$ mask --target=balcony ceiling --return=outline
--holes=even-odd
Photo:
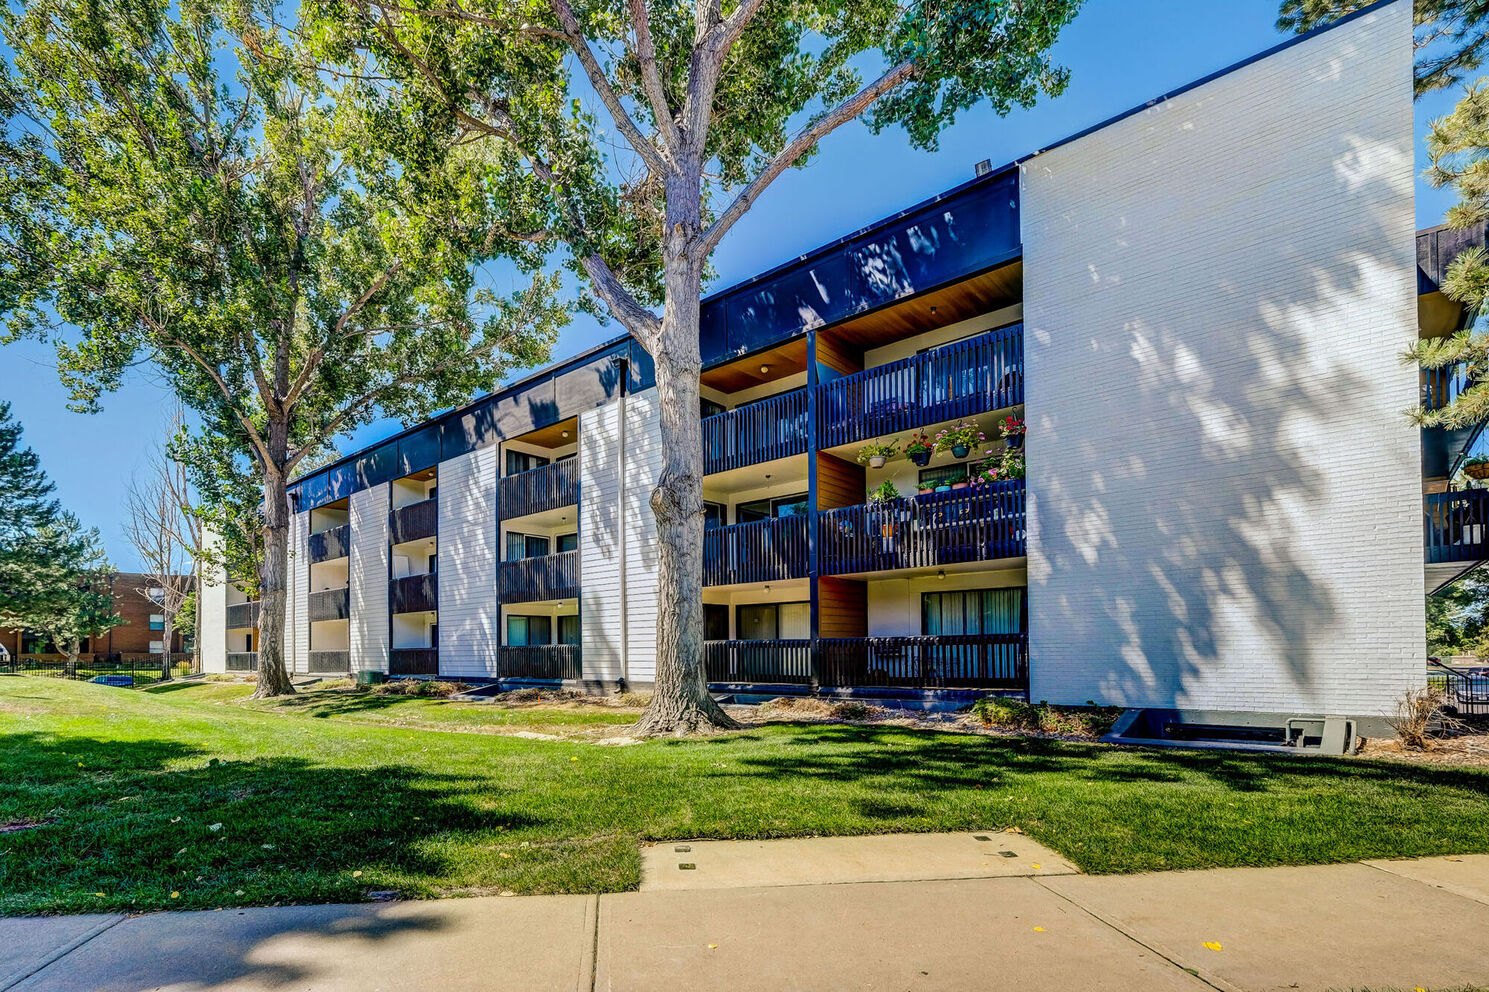
[[[566,419],[505,440],[520,442],[550,448],[560,448],[577,442],[578,417],[571,417]]]
[[[808,350],[806,337],[799,337],[780,345],[705,371],[701,377],[702,384],[728,394],[761,385],[805,370]],[[763,364],[769,370],[762,374],[760,370]]]
[[[914,296],[840,323],[822,333],[834,340],[862,351],[880,346],[1015,304],[1022,300],[1022,260],[964,279],[951,285]]]

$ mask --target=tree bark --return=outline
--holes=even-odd
[[[259,653],[257,683],[253,698],[270,698],[294,692],[284,662],[284,654],[289,518],[286,474],[283,469],[287,447],[287,424],[272,422],[269,426],[269,464],[263,465],[264,485],[265,544],[260,579]]]
[[[161,681],[168,681],[174,678],[170,659],[173,633],[173,619],[171,614],[162,604],[163,614],[163,644],[161,662]],[[171,594],[167,589],[167,597]]]
[[[654,694],[633,732],[642,736],[690,734],[739,727],[709,695],[702,663],[702,552],[704,523],[702,434],[699,405],[701,364],[699,337],[702,262],[692,257],[691,241],[700,228],[699,170],[686,169],[692,176],[673,177],[667,184],[667,229],[664,240],[665,307],[654,353],[664,466],[649,501],[657,523],[659,544],[659,592]]]

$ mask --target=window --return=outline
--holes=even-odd
[[[427,570],[428,574],[437,574],[437,553],[429,555],[428,560],[428,566]]]
[[[737,608],[737,639],[744,640],[804,639],[810,637],[810,605],[806,602],[742,605]]]
[[[438,626],[437,622],[429,625],[429,647],[437,649],[438,645]]]
[[[578,544],[578,537],[577,533],[558,535],[556,539],[556,552],[562,552],[577,550]]]
[[[927,635],[982,634],[1015,634],[1024,632],[1024,590],[1020,588],[927,593],[922,594],[922,632]]]
[[[921,486],[929,485],[933,487],[944,484],[950,479],[958,476],[965,475],[970,478],[983,470],[991,460],[996,463],[996,459],[973,461],[921,469],[917,478]]]
[[[426,498],[431,500],[437,498],[438,487],[435,485],[430,487]]]
[[[152,654],[158,654],[164,651],[163,641],[159,640],[153,640],[149,642],[148,652]]]
[[[558,618],[558,644],[579,646],[581,642],[580,618],[576,615],[562,616]]]
[[[548,458],[520,451],[508,450],[506,454],[506,475],[512,475],[517,474],[545,466],[549,464]]]
[[[516,561],[527,558],[549,555],[549,538],[541,536],[527,535],[514,532],[507,532],[505,549],[507,561]]]
[[[551,618],[546,616],[510,615],[507,618],[507,645],[512,646],[545,645],[551,643]]]
[[[729,640],[729,610],[728,606],[717,604],[703,604],[704,616],[705,640]]]
[[[743,523],[779,517],[803,515],[808,512],[808,496],[805,492],[788,496],[757,500],[738,504],[736,508],[736,522]]]
[[[158,604],[162,604],[165,597],[165,592],[164,588],[158,587],[152,587],[146,590],[146,597],[152,602]]]
[[[725,407],[721,404],[706,398],[700,397],[700,419],[715,415],[725,411]]]
[[[727,525],[727,506],[724,504],[705,501],[705,529],[719,527]]]
[[[164,631],[164,616],[160,614],[154,614],[149,616],[149,630],[153,632]]]

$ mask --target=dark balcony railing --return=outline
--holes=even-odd
[[[349,618],[349,588],[342,588],[311,592],[307,598],[307,612],[309,620],[313,622],[318,621],[344,620]]]
[[[499,650],[498,674],[500,678],[554,679],[576,680],[582,678],[581,649],[579,645],[552,645],[502,646]]]
[[[1025,554],[1025,487],[1022,479],[826,511],[818,515],[820,568],[823,574],[842,574],[926,567],[1018,557]]]
[[[1424,500],[1425,534],[1425,561],[1429,564],[1478,561],[1489,559],[1489,490],[1476,489],[1425,495]]]
[[[501,478],[498,483],[498,511],[500,518],[504,519],[536,513],[576,504],[578,500],[580,479],[578,457],[572,457],[538,468]]]
[[[705,473],[713,473],[803,453],[807,443],[807,394],[804,388],[747,404],[730,411],[713,415],[702,420]]]
[[[1466,365],[1459,364],[1442,368],[1423,370],[1424,380],[1422,396],[1423,407],[1429,411],[1438,411],[1445,407],[1475,383]]]
[[[999,635],[942,635],[936,636],[820,639],[818,643],[818,676],[823,686],[987,688],[1024,689],[1028,685],[1027,634]]]
[[[704,641],[703,660],[706,680],[711,683],[759,683],[810,684],[814,678],[809,640],[726,640]]]
[[[435,536],[437,529],[437,499],[428,499],[393,509],[389,516],[390,543],[397,544]]]
[[[225,629],[243,629],[256,628],[259,624],[261,601],[249,601],[243,603],[231,604],[226,607]]]
[[[525,602],[577,598],[580,585],[579,552],[575,550],[499,563],[497,579],[498,597],[503,602]]]
[[[258,663],[258,652],[227,652],[226,657],[226,670],[231,672],[250,671],[256,671]]]
[[[703,583],[710,586],[742,583],[776,581],[805,576],[808,572],[808,518],[804,516],[788,516],[704,530]]]
[[[874,437],[909,432],[925,426],[1013,406],[1023,402],[1023,325],[1012,325],[977,337],[952,343],[879,367],[827,382],[818,387],[818,446],[826,448]]]
[[[309,536],[308,543],[309,560],[311,564],[348,557],[350,548],[350,524],[344,524]]]
[[[338,673],[350,671],[349,652],[345,650],[310,650],[309,655],[309,672],[320,673]]]
[[[431,574],[414,575],[392,580],[389,590],[390,612],[394,614],[432,611],[437,610],[437,575]]]
[[[390,651],[388,674],[396,676],[415,675],[438,675],[438,652],[437,648],[395,648]]]

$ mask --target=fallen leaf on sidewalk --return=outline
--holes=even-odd
[[[717,944],[713,944],[711,943],[706,946],[710,949],[715,949],[719,946]]]
[[[1038,926],[1033,927],[1034,932],[1046,932],[1045,928]]]
[[[1222,950],[1222,946],[1219,942],[1211,941],[1207,941],[1202,944],[1204,948],[1217,952]]]

